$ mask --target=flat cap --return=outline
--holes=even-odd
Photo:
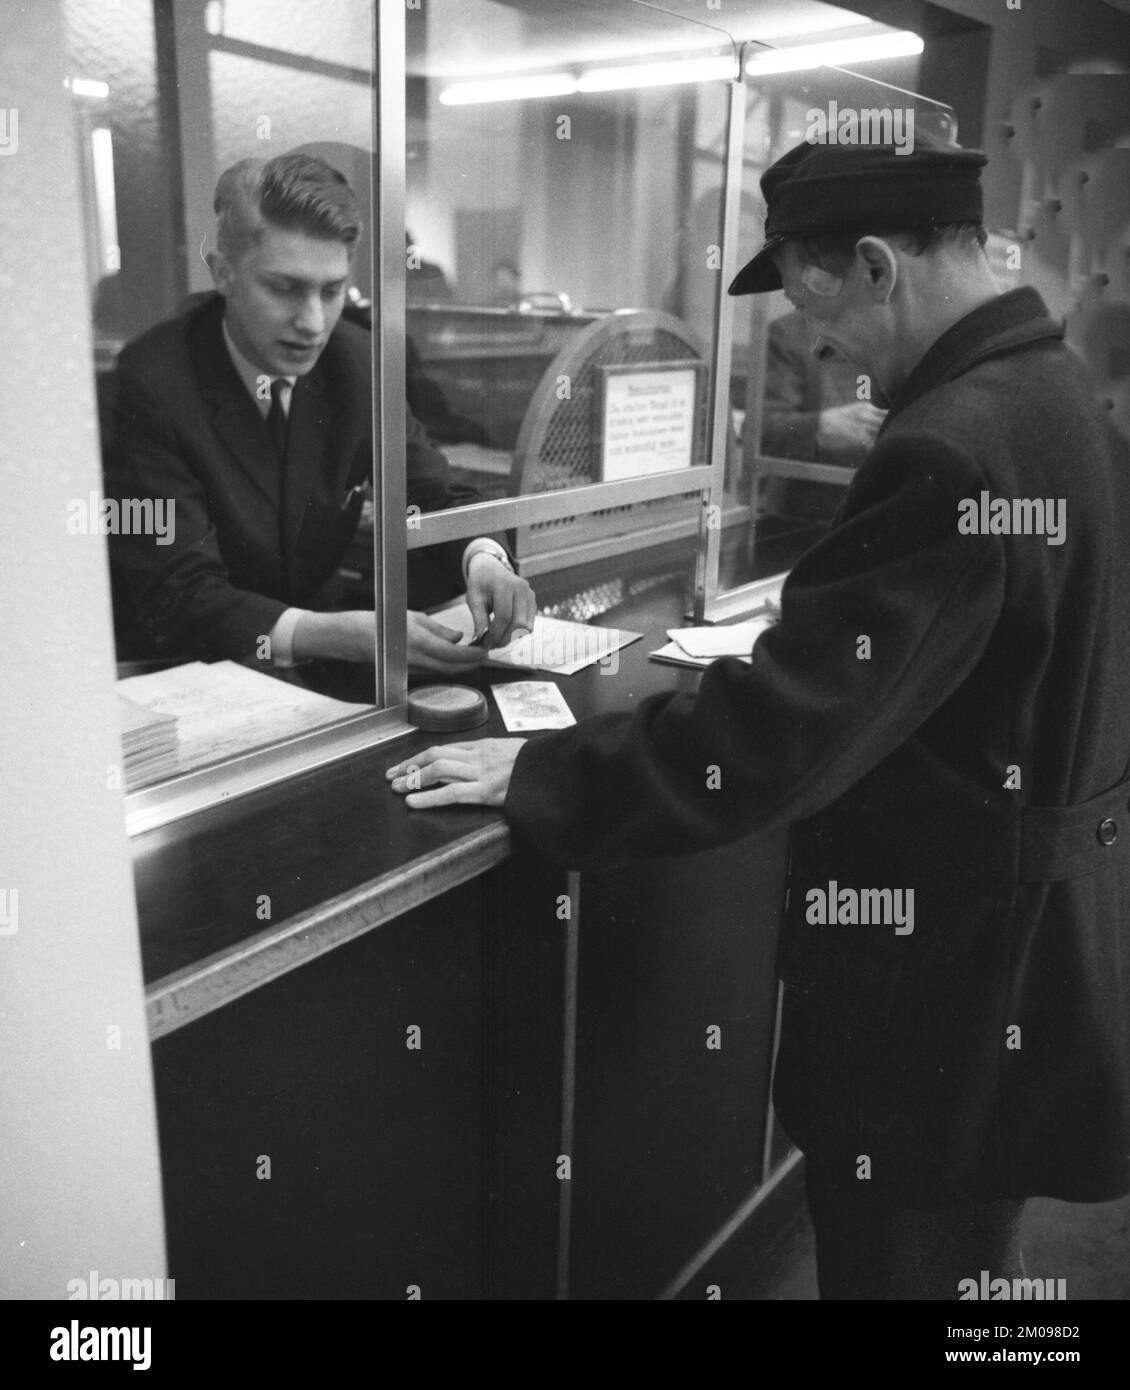
[[[933,142],[908,150],[891,145],[838,145],[804,142],[791,150],[764,172],[759,184],[767,205],[764,246],[738,273],[728,289],[732,296],[781,289],[780,279],[771,252],[789,238],[835,233],[884,234],[952,223],[981,221],[984,207],[979,173],[988,160],[982,152]]]

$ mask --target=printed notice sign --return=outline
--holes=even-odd
[[[687,467],[692,465],[698,397],[698,363],[688,362],[603,369],[602,480],[612,481]]]

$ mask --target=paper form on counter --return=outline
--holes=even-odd
[[[704,668],[720,657],[733,656],[749,663],[755,641],[778,620],[775,614],[766,615],[736,624],[694,628],[669,629],[667,634],[672,640],[665,646],[649,654],[655,660],[692,667]]]
[[[505,646],[488,650],[485,665],[545,671],[560,675],[570,675],[609,656],[618,649],[640,639],[641,633],[580,623],[537,615],[532,633]],[[463,641],[469,641],[474,634],[474,619],[464,600],[460,599],[448,607],[429,614],[438,622],[461,633]]]

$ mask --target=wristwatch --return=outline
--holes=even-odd
[[[504,547],[490,537],[479,537],[470,541],[465,550],[462,559],[462,568],[464,584],[468,582],[470,561],[476,555],[482,553],[489,554],[512,572],[516,573],[516,569],[510,556]]]

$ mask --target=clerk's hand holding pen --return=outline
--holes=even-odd
[[[472,555],[467,568],[466,601],[474,623],[474,635],[469,643],[463,642],[460,632],[443,624],[442,620],[412,611],[408,612],[408,661],[411,671],[450,676],[465,674],[482,663],[488,650],[503,645],[532,631],[536,613],[536,598],[529,584],[488,551]]]
[[[526,740],[521,738],[487,739],[435,746],[391,766],[385,774],[394,792],[405,795],[408,806],[417,810],[457,804],[503,806],[515,762]]]
[[[502,646],[532,631],[536,614],[536,599],[530,584],[488,551],[471,556],[467,570],[466,600],[474,621],[473,647],[487,649]]]
[[[483,647],[464,643],[460,632],[423,613],[409,610],[407,614],[407,659],[410,672],[455,677],[468,674],[482,664],[486,653]]]

